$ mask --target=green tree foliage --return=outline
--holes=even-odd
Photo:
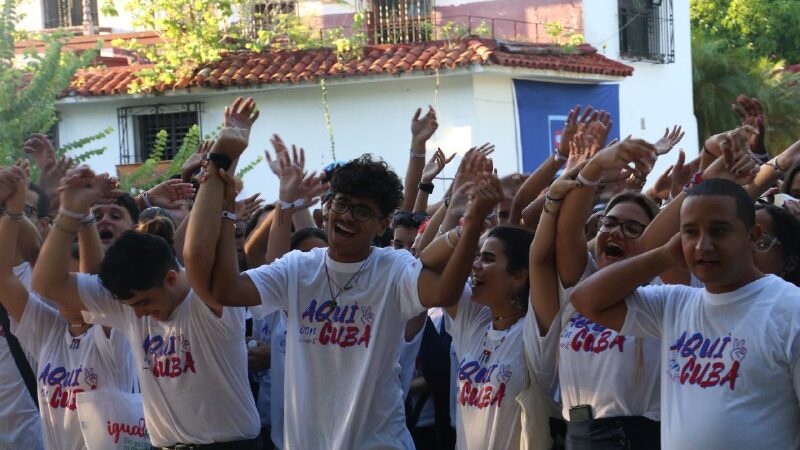
[[[781,70],[783,61],[772,61],[766,58],[753,59],[748,49],[730,49],[727,42],[720,40],[710,40],[695,36],[692,41],[693,78],[694,94],[694,109],[698,122],[700,139],[737,126],[741,121],[731,110],[731,105],[740,93],[759,99],[765,109],[766,125],[766,144],[769,152],[776,155],[800,137],[800,117],[797,113],[797,106],[800,102],[800,76]]]
[[[162,129],[157,133],[152,152],[146,161],[133,173],[121,177],[120,182],[121,189],[125,192],[136,192],[150,188],[180,173],[184,163],[192,154],[196,152],[201,142],[200,132],[197,125],[193,125],[188,131],[183,140],[179,149],[165,170],[160,172],[158,170],[163,160],[164,152],[168,139],[168,132]]]
[[[17,19],[15,0],[4,0],[0,14],[0,124],[0,165],[7,165],[24,156],[22,146],[31,133],[46,133],[57,122],[55,101],[58,97],[69,85],[76,71],[92,62],[95,56],[95,51],[88,51],[80,53],[62,51],[64,40],[69,36],[59,33],[39,37],[46,43],[42,54],[31,51],[26,52],[24,61],[17,60],[15,53],[15,26]]]
[[[791,63],[800,63],[800,1],[796,0],[691,0],[690,5],[691,26],[694,34],[700,34],[707,38],[724,40],[729,48],[744,48],[750,50],[758,57],[767,57],[787,60]]]

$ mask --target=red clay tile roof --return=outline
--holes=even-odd
[[[362,57],[339,65],[332,49],[322,49],[299,51],[278,50],[259,53],[245,52],[229,53],[220,60],[195,71],[193,76],[182,80],[171,86],[160,86],[157,91],[195,87],[222,88],[232,86],[250,86],[262,84],[313,82],[323,76],[327,79],[344,77],[388,74],[395,75],[412,72],[431,72],[435,69],[452,69],[477,65],[494,65],[618,77],[631,76],[633,68],[600,55],[592,46],[581,45],[572,53],[551,45],[521,44],[505,44],[485,39],[470,38],[450,43],[442,41],[411,44],[365,46]],[[146,66],[130,66],[90,69],[79,72],[66,94],[82,96],[105,96],[125,93],[137,70]]]

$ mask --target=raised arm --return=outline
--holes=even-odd
[[[567,193],[579,184],[575,179],[585,164],[584,162],[567,171],[552,184],[545,198],[544,214],[540,217],[530,250],[529,257],[530,284],[536,288],[530,290],[530,300],[541,336],[546,335],[560,309],[558,281],[558,276],[555,265],[555,250],[556,228],[557,219],[561,205]]]
[[[460,229],[452,230],[445,236],[450,247],[455,247],[452,252],[443,271],[439,275],[432,271],[428,271],[429,275],[435,275],[423,280],[422,274],[420,278],[420,295],[422,299],[423,292],[436,292],[436,304],[432,306],[444,306],[451,317],[455,317],[459,300],[472,267],[480,236],[482,232],[485,218],[503,198],[503,189],[499,179],[494,175],[484,177],[475,189],[473,198],[467,213],[464,217],[464,223]],[[431,303],[422,303],[429,308]],[[426,285],[423,281],[431,284]]]
[[[211,291],[212,275],[216,258],[216,249],[222,225],[223,198],[225,187],[219,172],[231,169],[230,164],[237,160],[248,145],[250,129],[258,116],[255,103],[251,98],[244,100],[240,96],[225,110],[224,119],[225,126],[220,132],[209,154],[205,180],[200,186],[189,220],[183,254],[189,281],[192,287],[201,298],[207,299],[209,303],[225,305],[225,301],[241,301],[246,304],[257,304],[257,293],[251,282],[252,291],[244,289],[244,294],[252,294],[256,298],[244,298],[232,294],[238,289],[238,264],[232,264],[233,277],[223,277],[213,282],[231,288],[225,299],[215,299]]]
[[[289,252],[290,248],[292,217],[295,209],[312,202],[314,198],[328,189],[326,185],[321,184],[321,177],[313,173],[309,175],[304,172],[305,159],[304,150],[293,146],[291,159],[288,153],[279,153],[279,160],[280,168],[279,175],[280,179],[279,200],[275,210],[275,216],[272,222],[265,263],[269,264]]]
[[[409,162],[404,180],[404,199],[399,210],[407,212],[411,212],[417,197],[418,189],[426,159],[426,143],[435,132],[438,126],[435,110],[430,106],[427,114],[420,119],[421,108],[417,109],[411,123],[412,140],[410,149]]]
[[[266,257],[272,223],[275,218],[277,213],[275,209],[265,212],[266,218],[260,222],[247,238],[244,245],[244,252],[247,265],[250,268],[256,268],[266,263]]]
[[[455,156],[454,152],[449,158],[445,157],[444,153],[441,149],[437,149],[433,156],[426,164],[423,170],[420,182],[420,187],[425,187],[431,191],[420,188],[418,191],[413,209],[413,212],[425,212],[428,207],[428,200],[429,196],[432,192],[434,179],[439,175],[446,165],[452,161]]]
[[[0,183],[3,187],[0,191],[4,197],[7,192],[13,192],[5,201],[6,213],[0,216],[0,234],[6,243],[5,247],[0,252],[0,301],[11,317],[17,322],[21,321],[28,297],[28,291],[22,283],[15,275],[13,270],[17,257],[16,244],[24,214],[25,201],[28,183],[27,162],[23,162],[22,165],[0,170]]]
[[[587,247],[584,226],[590,214],[596,188],[605,173],[618,173],[627,168],[636,174],[648,171],[656,159],[654,146],[642,140],[625,139],[595,154],[580,172],[578,178],[580,185],[569,192],[564,200],[558,219],[558,232],[556,236],[556,261],[559,277],[564,287],[571,287],[577,283],[585,269],[587,261]],[[637,169],[629,169],[629,163],[634,163]]]
[[[619,331],[623,326],[627,312],[625,298],[639,287],[646,284],[660,273],[664,272],[677,265],[683,265],[683,258],[680,235],[676,234],[666,245],[636,256],[612,264],[595,273],[577,285],[571,293],[570,300],[577,311],[592,321]]]
[[[68,271],[72,243],[78,232],[81,217],[87,217],[93,204],[101,200],[106,201],[119,195],[116,181],[105,175],[98,177],[85,165],[67,172],[60,189],[60,198],[61,209],[44,244],[39,258],[33,272],[32,286],[35,291],[66,309],[81,310],[85,309],[80,299],[77,287],[76,275]]]

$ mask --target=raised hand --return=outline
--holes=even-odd
[[[657,157],[655,148],[652,144],[640,139],[633,139],[629,138],[616,143],[597,153],[582,170],[583,177],[591,181],[599,181],[604,173],[630,173],[640,180],[644,180],[652,169]],[[635,167],[630,167],[631,163]]]
[[[594,112],[586,126],[583,134],[583,138],[585,141],[584,145],[590,147],[593,145],[599,149],[604,147],[611,129],[612,123],[609,113],[602,110]]]
[[[264,200],[260,198],[260,192],[253,195],[240,201],[236,201],[236,212],[237,220],[242,221],[248,221],[253,214],[260,208],[262,207]]]
[[[583,162],[590,160],[597,152],[599,148],[592,139],[587,140],[583,138],[583,132],[579,132],[574,135],[572,140],[569,144],[569,149],[567,161],[565,165],[565,170],[569,170]]]
[[[194,198],[195,190],[191,183],[186,183],[181,180],[171,179],[163,182],[148,190],[147,194],[150,201],[153,206],[158,206],[167,209],[172,209],[180,207],[180,201],[186,200],[190,200]]]
[[[0,205],[5,205],[6,200],[13,194],[16,188],[16,182],[13,174],[8,168],[4,168],[0,167]]]
[[[648,191],[648,196],[659,201],[664,201],[668,200],[671,194],[672,181],[673,179],[672,172],[675,165],[670,165],[656,180],[652,187]],[[682,151],[679,157],[679,162],[682,158],[686,158]]]
[[[685,133],[679,125],[675,125],[671,132],[668,127],[664,134],[654,145],[659,156],[666,154],[684,137]]]
[[[677,161],[673,168],[670,191],[673,197],[679,195],[683,188],[690,180],[692,176],[700,170],[700,158],[696,158],[688,163],[685,162],[685,154],[683,150],[681,150]]]
[[[455,156],[455,153],[448,158],[445,157],[444,153],[441,149],[437,149],[433,156],[426,164],[422,172],[421,182],[427,184],[432,182],[441,172],[448,163],[452,161]]]
[[[230,106],[225,108],[224,117],[224,128],[219,132],[215,149],[216,152],[222,153],[229,157],[232,161],[237,159],[246,148],[249,142],[249,137],[252,125],[258,117],[259,113],[252,98],[243,99],[242,97],[237,97]]]
[[[203,141],[199,146],[197,150],[194,154],[190,155],[184,163],[181,169],[181,179],[185,182],[190,182],[193,174],[197,169],[201,168],[203,162],[216,141],[214,140],[210,140],[208,141]]]
[[[293,145],[291,159],[288,153],[281,154],[279,159],[280,167],[279,175],[280,179],[279,198],[281,202],[288,203],[293,203],[297,207],[301,207],[310,202],[316,197],[322,194],[328,188],[321,181],[321,176],[317,176],[316,173],[308,174],[304,171],[305,159],[304,150],[294,147]]]
[[[100,198],[94,188],[95,174],[87,165],[82,165],[68,171],[62,180],[59,189],[60,204],[63,209],[76,213],[87,214],[94,203]]]
[[[731,109],[742,121],[742,126],[751,126],[759,133],[748,136],[748,141],[750,148],[754,153],[761,154],[767,153],[765,145],[765,130],[764,109],[757,98],[749,98],[743,94],[739,94],[736,99],[736,103],[731,104]]]
[[[412,145],[424,146],[427,141],[434,134],[438,127],[438,124],[435,111],[432,106],[429,106],[429,110],[425,116],[420,117],[422,111],[420,107],[417,109],[411,121]]]
[[[494,209],[496,206],[504,197],[502,186],[497,176],[493,174],[482,176],[482,179],[475,185],[465,218],[470,217],[483,221]]]
[[[551,185],[548,192],[549,197],[554,200],[561,200],[565,198],[568,192],[579,185],[579,183],[576,179],[579,172],[588,162],[584,161],[568,170],[564,170],[563,172]]]
[[[495,151],[495,146],[489,143],[485,143],[479,147],[474,147],[467,151],[462,160],[457,171],[453,185],[453,191],[466,182],[477,182],[479,173],[488,160],[488,156]]]
[[[561,140],[559,144],[558,152],[563,156],[569,155],[570,149],[569,145],[575,135],[578,131],[578,117],[580,114],[581,105],[577,105],[569,111],[561,135]]]
[[[23,148],[24,152],[30,156],[34,163],[40,171],[43,171],[56,163],[56,153],[54,148],[46,135],[37,133],[31,135],[25,143]]]
[[[745,185],[751,183],[758,171],[758,166],[752,155],[748,152],[743,153],[738,151],[732,146],[723,146],[723,155],[712,163],[703,173],[704,177],[708,179],[713,178],[724,178],[735,182],[741,185]]]
[[[278,134],[274,134],[271,140],[272,145],[275,150],[276,157],[273,159],[270,155],[268,150],[265,150],[265,156],[269,166],[273,173],[277,176],[279,176],[280,168],[280,161],[282,154],[288,154],[288,149]]]
[[[22,160],[5,170],[3,174],[3,184],[9,183],[13,190],[10,196],[6,199],[5,204],[9,211],[16,214],[24,211],[26,199],[26,194],[29,181],[29,168],[27,160]]]

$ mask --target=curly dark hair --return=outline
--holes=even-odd
[[[350,161],[334,172],[331,182],[331,188],[334,193],[372,200],[377,204],[383,217],[389,216],[399,205],[403,199],[403,186],[399,177],[382,158],[374,159],[372,155],[366,154],[358,158]]]
[[[791,195],[791,187],[794,179],[800,172],[800,163],[797,163],[788,170],[785,174],[781,186],[781,190],[783,193]]]

